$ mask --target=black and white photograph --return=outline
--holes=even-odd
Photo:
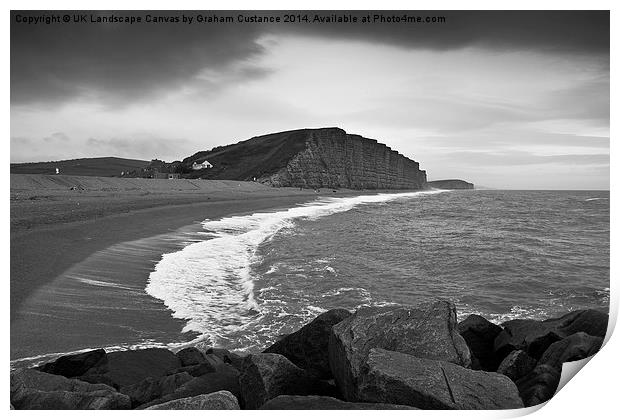
[[[582,366],[603,347],[611,332],[610,268],[610,10],[11,10],[10,15],[10,179],[10,308],[10,409],[24,410],[514,410],[542,407],[566,384],[570,365]]]

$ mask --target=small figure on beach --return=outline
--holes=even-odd
[[[60,172],[59,169],[60,168],[55,168],[55,172],[57,176]]]

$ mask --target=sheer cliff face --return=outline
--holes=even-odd
[[[308,130],[304,148],[290,159],[287,164],[276,173],[262,176],[259,181],[274,186],[286,186],[316,188],[387,189],[421,189],[426,187],[426,172],[420,170],[417,162],[407,158],[383,144],[357,135],[349,135],[343,130],[335,128]]]

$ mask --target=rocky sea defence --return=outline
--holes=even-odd
[[[479,315],[471,315],[457,324],[455,305],[446,301],[433,301],[414,307],[365,307],[353,312],[342,309],[333,309],[322,314],[299,330],[280,339],[260,353],[241,355],[219,348],[207,348],[200,343],[174,352],[160,348],[113,352],[106,352],[102,349],[63,356],[52,362],[32,368],[23,368],[12,371],[10,381],[11,409],[144,409],[289,410],[330,409],[339,410],[476,409],[515,409],[537,405],[551,399],[558,386],[563,363],[582,359],[593,355],[601,348],[607,328],[608,315],[594,310],[580,310],[546,321],[514,319],[497,326]]]

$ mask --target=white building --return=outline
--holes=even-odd
[[[192,170],[198,170],[211,168],[214,166],[206,160],[205,161],[198,163],[200,162],[194,162],[192,166]]]

